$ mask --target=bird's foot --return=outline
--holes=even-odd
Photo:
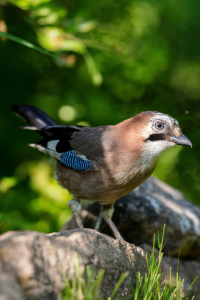
[[[99,215],[94,229],[98,231],[99,231],[102,220],[102,216],[100,213]]]
[[[101,214],[103,218],[108,225],[112,231],[116,239],[120,240],[124,240],[123,239],[117,228],[111,219],[113,214],[114,209],[112,205],[103,205],[101,209]]]
[[[109,220],[105,220],[108,225],[112,231],[116,239],[120,240],[120,241],[124,240],[117,228],[111,219],[107,219]]]

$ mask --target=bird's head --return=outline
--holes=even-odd
[[[140,141],[142,142],[142,147],[144,155],[153,158],[157,159],[162,153],[170,147],[177,145],[188,146],[192,147],[192,143],[186,136],[182,134],[181,129],[177,120],[165,114],[153,111],[149,111],[147,112],[143,112],[134,117],[133,119],[140,137]]]

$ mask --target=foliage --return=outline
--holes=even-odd
[[[164,112],[178,119],[184,133],[193,143],[193,149],[178,146],[164,154],[159,161],[154,175],[182,191],[196,204],[200,204],[198,196],[200,189],[199,147],[200,91],[199,85],[200,69],[199,53],[200,43],[198,37],[200,3],[196,0],[187,1],[155,0],[104,0],[97,2],[92,1],[14,0],[1,0],[0,5],[0,30],[4,34],[0,38],[0,89],[1,93],[0,110],[0,147],[1,151],[0,186],[0,233],[14,229],[33,229],[47,232],[58,230],[64,221],[70,217],[70,212],[65,202],[70,199],[70,195],[57,186],[51,175],[47,160],[39,153],[27,147],[27,143],[38,141],[38,136],[33,132],[22,132],[17,128],[23,123],[12,114],[11,105],[24,103],[38,106],[60,123],[89,125],[94,126],[109,124],[115,124],[144,110],[154,110]],[[40,49],[51,56],[35,51]]]
[[[17,168],[16,176],[5,178],[2,179],[0,183],[1,202],[0,227],[1,232],[4,232],[11,228],[17,230],[36,230],[46,232],[59,231],[63,223],[71,217],[71,212],[66,204],[72,197],[68,192],[60,187],[52,177],[51,168],[48,161],[33,162],[29,163],[24,163]],[[30,200],[26,204],[28,196],[29,194]]]
[[[181,293],[183,289],[184,285],[184,279],[181,279],[178,274],[178,265],[176,275],[174,279],[172,279],[171,269],[170,267],[170,271],[169,282],[163,279],[163,269],[161,269],[161,263],[163,255],[162,250],[164,246],[164,240],[165,226],[164,224],[161,243],[159,237],[159,231],[157,232],[158,242],[159,254],[157,258],[155,258],[155,252],[154,254],[155,246],[155,236],[154,234],[153,246],[153,250],[149,260],[146,253],[146,258],[148,269],[148,274],[145,274],[145,278],[141,277],[140,273],[138,273],[136,284],[136,289],[131,285],[134,297],[134,300],[182,300],[180,299],[188,300],[188,293],[190,289],[195,282],[197,278],[195,278],[190,287],[183,298],[181,297]]]

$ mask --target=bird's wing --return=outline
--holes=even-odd
[[[90,160],[81,152],[75,147],[72,146],[70,141],[73,135],[78,132],[82,132],[86,127],[74,125],[67,126],[61,125],[60,126],[56,125],[56,126],[47,127],[41,130],[45,132],[45,138],[39,142],[35,144],[30,144],[30,146],[55,158],[61,163],[67,167],[73,168],[78,171],[87,171],[93,168],[93,164],[91,160]]]
[[[116,145],[115,144],[116,139],[114,138],[113,137],[113,132],[112,127],[114,126],[100,126],[98,127],[86,127],[81,130],[82,131],[77,131],[73,133],[69,141],[70,144],[73,149],[84,155],[89,159],[93,160],[97,159],[102,156],[105,152],[109,152],[113,150]]]
[[[95,161],[99,161],[104,156],[105,150],[109,151],[114,148],[112,136],[109,134],[109,130],[110,126],[89,127],[85,127],[81,126],[72,125],[70,126],[56,126],[44,128],[45,132],[48,132],[48,136],[36,144],[31,144],[31,146],[35,148],[52,156],[57,159],[62,163],[64,160],[64,156],[67,160],[69,155],[73,154],[77,156],[77,159],[81,159],[85,161],[90,161],[92,165]],[[62,156],[62,161],[60,160]]]
[[[72,168],[78,171],[84,171],[88,170],[92,168],[92,163],[84,155],[80,155],[76,153],[75,149],[70,145],[69,141],[72,136],[74,132],[78,132],[83,130],[84,126],[74,125],[64,126],[66,125],[59,125],[45,113],[37,107],[29,105],[17,105],[12,107],[13,111],[20,116],[31,125],[27,126],[21,128],[32,130],[36,130],[43,138],[39,143],[29,145],[55,158],[59,161],[64,165],[68,167]]]
[[[35,130],[44,138],[38,143],[29,145],[55,158],[67,167],[73,168],[79,171],[85,171],[91,169],[96,161],[96,162],[101,160],[105,152],[105,150],[111,152],[114,147],[113,143],[116,139],[112,137],[112,130],[110,130],[111,126],[88,127],[76,125],[59,125],[45,113],[37,107],[29,105],[17,105],[12,108],[14,112],[20,116],[31,125],[23,127],[24,129]]]

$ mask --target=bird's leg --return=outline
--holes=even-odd
[[[94,229],[98,231],[99,231],[102,220],[102,216],[100,212],[99,215]]]
[[[80,217],[81,205],[80,200],[74,197],[73,199],[68,202],[68,204],[71,208],[73,214],[76,220],[76,222],[79,228],[83,228],[83,225]]]
[[[121,235],[115,225],[111,219],[114,211],[114,209],[112,205],[102,205],[101,210],[101,214],[103,218],[108,225],[112,231],[116,239],[123,239]]]

